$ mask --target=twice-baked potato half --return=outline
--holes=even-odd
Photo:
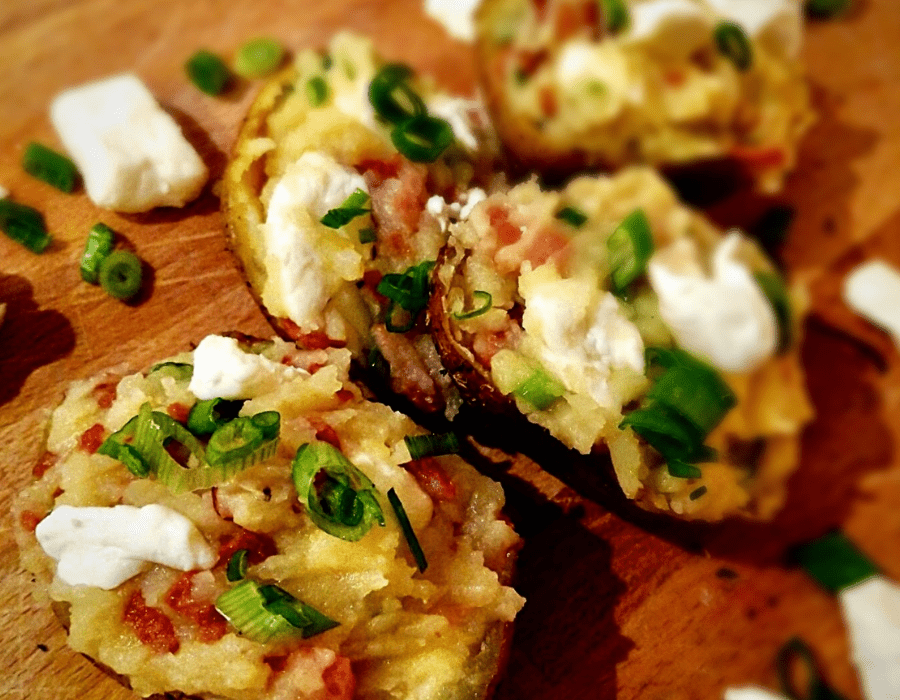
[[[802,1],[740,2],[720,0],[484,0],[476,15],[476,40],[481,82],[496,128],[508,153],[521,167],[558,177],[589,167],[613,171],[627,164],[644,163],[666,170],[731,170],[736,180],[749,180],[768,192],[779,189],[785,175],[795,164],[798,142],[812,121],[809,92],[799,57],[803,28]]]
[[[497,678],[513,619],[524,602],[508,584],[519,539],[502,515],[503,489],[454,454],[437,454],[433,437],[387,406],[368,401],[348,378],[350,354],[346,349],[299,350],[286,340],[254,341],[241,337],[208,336],[195,349],[134,375],[107,374],[73,384],[50,418],[45,455],[35,470],[37,480],[18,497],[15,511],[22,562],[67,621],[69,645],[117,675],[141,696],[247,700],[386,698],[485,698]]]
[[[324,54],[310,50],[300,53],[292,65],[263,88],[250,109],[222,183],[222,202],[232,245],[251,288],[280,334],[307,348],[346,347],[362,362],[376,348],[388,365],[390,386],[424,412],[445,410],[450,386],[442,374],[424,323],[428,274],[446,237],[446,227],[469,200],[475,201],[496,178],[499,146],[481,102],[443,94],[403,65],[385,63],[368,39],[342,32],[334,37]]]
[[[562,191],[544,191],[534,182],[523,183],[478,203],[467,220],[454,225],[435,272],[431,311],[436,340],[446,366],[467,399],[489,410],[519,413],[580,454],[607,454],[621,491],[644,508],[692,519],[717,520],[730,515],[769,518],[784,502],[786,478],[797,465],[800,431],[812,416],[799,357],[799,326],[805,303],[800,289],[790,290],[754,242],[735,230],[724,235],[696,212],[680,204],[670,187],[651,169],[633,166],[612,177],[577,177]]]

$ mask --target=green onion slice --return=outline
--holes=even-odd
[[[752,63],[752,49],[749,39],[740,25],[730,21],[720,21],[714,29],[714,39],[719,52],[732,62],[739,71],[745,71],[749,69]]]
[[[806,13],[815,18],[826,19],[832,18],[840,15],[847,11],[852,5],[852,0],[806,0],[805,5]]]
[[[374,228],[364,228],[359,230],[359,243],[364,244],[372,243],[376,241],[376,232]]]
[[[194,85],[204,93],[215,96],[223,93],[232,81],[232,73],[223,60],[216,55],[206,50],[199,50],[188,60],[185,66],[186,73]]]
[[[700,486],[694,490],[688,495],[691,501],[697,500],[706,494],[708,490],[706,486]]]
[[[244,416],[234,419],[220,426],[212,433],[207,446],[206,458],[210,465],[217,466],[245,460],[256,452],[263,444],[264,440],[263,431],[254,423],[250,417]]]
[[[308,638],[324,632],[335,627],[339,624],[296,598],[280,587],[273,585],[263,585],[251,580],[245,580],[221,595],[215,600],[215,608],[245,637],[253,641],[265,643],[299,637]]]
[[[265,440],[269,440],[278,437],[280,433],[280,423],[281,417],[279,412],[270,410],[258,413],[250,417],[255,426],[261,430]]]
[[[450,315],[457,320],[465,320],[477,317],[483,315],[492,308],[492,295],[488,292],[476,289],[473,293],[473,301],[481,301],[480,305],[467,312],[453,313]]]
[[[653,240],[648,219],[642,209],[638,209],[627,215],[607,240],[612,287],[618,293],[622,292],[628,285],[644,273],[654,248]]]
[[[413,117],[425,115],[427,111],[423,101],[407,82],[413,75],[412,69],[406,65],[395,63],[390,63],[383,66],[376,74],[371,81],[368,92],[369,100],[378,116],[390,123],[396,125]]]
[[[449,123],[443,119],[425,114],[413,116],[398,124],[391,132],[391,139],[393,144],[402,155],[412,161],[425,163],[434,162],[454,141],[454,133]]]
[[[562,221],[563,221],[576,228],[580,228],[587,221],[588,217],[585,213],[576,208],[568,206],[558,212],[554,217]]]
[[[42,253],[50,244],[52,239],[47,232],[43,216],[40,212],[29,206],[15,202],[8,198],[2,198],[0,202],[0,227],[6,235],[35,253]]]
[[[776,665],[777,673],[782,690],[791,700],[843,700],[845,699],[825,682],[819,670],[811,649],[800,638],[792,638],[780,649],[776,658]],[[795,664],[799,660],[805,668],[804,675],[808,680],[806,692],[801,694],[796,688],[792,671]]]
[[[408,435],[403,438],[413,461],[428,456],[435,456],[458,453],[459,449],[459,440],[454,432],[440,434]]]
[[[405,310],[415,313],[423,309],[427,306],[430,289],[430,273],[436,261],[426,261],[410,267],[402,274],[393,273],[384,275],[376,288],[377,292],[381,294]]]
[[[312,107],[318,107],[325,103],[329,96],[329,88],[327,83],[322,76],[314,76],[307,81],[305,88],[309,102]]]
[[[160,374],[164,376],[170,376],[179,381],[189,381],[192,377],[193,369],[193,365],[189,363],[166,361],[167,362],[158,363],[152,366],[148,372],[148,376],[152,374]]]
[[[336,448],[326,442],[315,442],[300,445],[292,464],[292,476],[298,496],[315,524],[327,533],[348,541],[356,541],[362,538],[376,522],[384,527],[384,517],[376,496],[375,486],[368,477],[351,462]]]
[[[248,567],[249,549],[239,549],[233,553],[228,562],[226,568],[226,577],[229,582],[235,582],[245,579]]]
[[[74,191],[79,181],[79,172],[74,163],[67,157],[39,143],[31,142],[25,149],[21,163],[24,170],[34,177],[43,181],[64,192],[70,193]]]
[[[143,279],[142,262],[134,253],[122,250],[112,252],[99,262],[98,280],[101,287],[108,295],[120,300],[130,300],[140,291]]]
[[[787,289],[783,278],[776,272],[757,272],[754,276],[767,299],[772,306],[776,318],[778,330],[778,336],[776,349],[778,353],[783,353],[789,348],[792,342],[792,312]]]
[[[330,210],[320,219],[321,223],[330,228],[334,229],[338,229],[346,225],[359,216],[369,213],[370,209],[363,206],[369,203],[369,195],[361,189],[356,189],[339,207]]]
[[[95,285],[98,281],[100,263],[113,251],[115,235],[114,231],[105,224],[98,222],[90,229],[83,254],[80,263],[80,271],[82,280]]]
[[[150,467],[135,447],[126,441],[134,437],[138,416],[131,419],[119,430],[108,436],[98,449],[96,453],[105,455],[122,462],[131,473],[140,478],[148,477],[150,471]]]
[[[796,558],[805,571],[823,587],[830,592],[835,593],[878,574],[878,569],[841,531],[834,531],[797,549]]]
[[[623,0],[600,0],[600,6],[606,28],[609,32],[614,34],[624,29],[628,26],[630,19],[628,9]]]
[[[234,59],[234,71],[245,78],[258,78],[266,76],[277,70],[284,60],[286,52],[282,44],[273,38],[261,37],[249,41],[239,48]]]
[[[538,410],[547,410],[553,403],[564,395],[565,387],[557,379],[553,377],[542,368],[538,367],[522,382],[512,390],[512,394]]]
[[[211,435],[220,427],[236,418],[244,402],[240,400],[228,400],[220,398],[199,401],[191,408],[187,421],[187,427],[194,435]]]
[[[396,493],[394,488],[391,488],[387,494],[389,502],[393,508],[400,525],[402,531],[415,560],[418,569],[420,573],[424,572],[427,568],[428,564],[425,556],[420,544],[407,515],[405,509]]]

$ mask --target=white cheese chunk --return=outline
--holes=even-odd
[[[607,292],[601,292],[591,279],[559,279],[546,273],[553,266],[543,266],[537,270],[521,275],[519,290],[525,301],[523,326],[529,336],[537,340],[542,364],[559,378],[569,391],[590,395],[599,405],[618,409],[622,398],[615,395],[610,381],[613,370],[627,368],[641,375],[644,369],[644,347],[639,331],[622,313],[614,296]]]
[[[900,695],[900,586],[882,576],[877,575],[839,592],[839,599],[850,638],[852,657],[858,671],[861,685],[868,700],[896,700]]]
[[[900,348],[900,270],[882,260],[871,260],[857,267],[845,278],[843,286],[843,298],[847,305],[871,322],[881,327],[890,333],[895,343]]]
[[[738,24],[751,36],[764,43],[772,49],[792,58],[798,57],[801,49],[803,29],[803,15],[801,2],[797,0],[707,0],[713,9],[722,16]]]
[[[433,195],[426,201],[426,210],[437,220],[442,232],[446,232],[451,224],[466,220],[477,205],[488,197],[483,189],[475,187],[462,194],[458,201],[448,202],[440,195]]]
[[[467,151],[474,154],[489,144],[492,133],[489,127],[490,121],[484,105],[481,101],[448,95],[438,95],[429,100],[427,107],[430,114],[445,120],[450,124],[457,142]]]
[[[274,315],[288,317],[304,330],[317,330],[324,325],[324,311],[329,299],[337,290],[343,280],[362,275],[362,255],[345,246],[342,252],[346,257],[329,259],[319,241],[321,225],[318,220],[330,210],[339,207],[357,188],[368,192],[365,180],[355,170],[339,163],[329,155],[311,151],[305,153],[289,167],[273,189],[264,230],[268,277],[263,292],[263,301]]]
[[[651,284],[659,299],[660,315],[681,347],[706,359],[719,369],[730,372],[749,372],[774,353],[777,345],[777,322],[773,309],[747,266],[735,257],[742,237],[737,231],[732,231],[720,241],[712,257],[712,277],[706,276],[700,264],[695,244],[688,238],[682,238],[654,254],[648,265],[648,273]]]
[[[788,700],[782,695],[758,686],[743,686],[741,687],[731,687],[726,689],[723,695],[723,700]]]
[[[143,212],[159,206],[182,206],[197,197],[208,178],[208,170],[197,153],[184,137],[174,119],[162,109],[140,79],[132,74],[122,74],[64,91],[53,100],[50,110],[51,121],[66,149],[81,172],[88,195],[97,206],[124,212]]]
[[[140,508],[126,505],[107,507],[89,507],[59,506],[39,523],[35,531],[38,542],[47,554],[58,562],[57,576],[69,585],[88,585],[108,590],[116,587],[154,563],[185,571],[211,568],[217,560],[216,552],[190,520],[176,511],[158,504],[152,504]]]
[[[480,0],[424,0],[424,9],[427,14],[444,26],[451,36],[465,42],[471,42],[475,39],[474,18],[474,12]]]
[[[298,377],[308,376],[304,370],[275,362],[261,355],[243,351],[235,338],[211,335],[203,339],[194,351],[193,357],[194,367],[189,389],[198,399],[206,400],[214,398],[235,399],[251,399],[274,390],[282,383]]]
[[[626,41],[640,42],[652,47],[654,51],[669,55],[688,56],[699,48],[711,45],[714,20],[708,10],[693,0],[650,0],[630,6],[631,15],[629,28],[625,37]]]

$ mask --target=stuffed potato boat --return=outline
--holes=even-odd
[[[477,13],[477,47],[482,84],[497,130],[508,152],[524,168],[560,177],[586,167],[614,170],[630,163],[645,163],[675,172],[682,168],[735,170],[738,179],[753,181],[764,190],[777,190],[796,159],[797,144],[811,122],[810,95],[799,59],[803,27],[801,0],[602,0],[484,0]]]
[[[442,373],[424,323],[428,274],[445,239],[448,220],[459,217],[466,202],[476,200],[496,177],[499,147],[481,103],[440,93],[405,66],[387,63],[377,56],[369,40],[343,32],[335,36],[325,53],[302,52],[291,67],[264,87],[248,114],[223,182],[223,206],[234,250],[254,293],[280,333],[303,347],[347,347],[363,361],[373,348],[388,362],[391,387],[425,412],[447,409],[445,391],[451,388]]]
[[[507,585],[519,539],[500,514],[504,496],[499,485],[479,474],[455,454],[434,455],[434,440],[407,418],[365,398],[348,379],[349,350],[300,350],[284,340],[254,341],[241,337],[209,336],[196,349],[134,375],[109,374],[73,384],[50,420],[46,453],[36,469],[37,481],[20,495],[15,509],[22,560],[68,621],[69,645],[117,675],[141,696],[248,700],[386,698],[484,698],[497,678],[511,622],[524,601]]]
[[[614,475],[624,494],[642,507],[693,519],[716,520],[732,514],[768,518],[783,504],[786,478],[797,464],[800,430],[811,417],[799,355],[798,331],[804,305],[801,290],[788,290],[777,272],[753,242],[734,230],[724,236],[700,215],[680,204],[670,187],[650,169],[634,167],[612,177],[578,177],[560,192],[543,191],[535,182],[524,183],[479,203],[467,220],[454,225],[435,272],[435,290],[430,305],[437,342],[446,366],[467,399],[491,410],[520,413],[571,448],[585,454],[608,451]]]

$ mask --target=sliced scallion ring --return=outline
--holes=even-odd
[[[653,240],[648,219],[642,209],[637,209],[624,218],[607,240],[607,246],[612,287],[617,293],[621,293],[628,285],[643,274],[654,249]]]
[[[473,301],[480,301],[481,303],[471,310],[466,312],[452,313],[451,316],[457,320],[465,320],[474,318],[483,315],[492,308],[492,295],[488,292],[480,290],[476,290],[472,293]]]
[[[796,552],[796,559],[806,572],[824,588],[830,592],[835,593],[878,574],[878,569],[842,532],[836,530],[800,547]]]
[[[15,202],[8,198],[2,198],[0,202],[0,228],[8,237],[24,246],[34,253],[42,253],[50,244],[52,240],[46,229],[45,221],[42,214],[32,207]]]
[[[369,203],[369,195],[361,189],[356,189],[339,207],[329,210],[320,220],[323,225],[333,229],[338,229],[346,225],[359,216],[369,213],[370,209],[363,206]]]
[[[190,410],[187,421],[187,427],[194,435],[211,435],[220,427],[236,418],[244,402],[240,400],[229,400],[218,398],[198,401]]]
[[[280,427],[281,415],[276,411],[271,410],[258,413],[250,417],[254,425],[262,431],[264,440],[269,440],[278,436],[280,432]]]
[[[137,449],[126,441],[134,437],[138,417],[136,416],[131,419],[119,430],[107,437],[97,450],[97,454],[105,455],[122,462],[131,473],[140,478],[148,477],[150,471],[150,467]]]
[[[398,124],[412,117],[425,115],[427,111],[423,101],[407,82],[414,74],[411,68],[405,65],[396,63],[391,63],[383,66],[376,74],[370,83],[368,92],[369,100],[378,116],[392,124]]]
[[[602,11],[604,24],[609,32],[614,34],[620,32],[628,26],[630,19],[628,9],[623,0],[600,0],[600,6]]]
[[[844,700],[842,696],[829,686],[824,680],[816,662],[811,649],[800,638],[792,638],[780,649],[776,658],[776,665],[777,673],[782,690],[791,700]],[[798,660],[805,667],[803,676],[807,679],[807,686],[805,694],[798,692],[794,679],[793,668]]]
[[[284,60],[286,52],[283,45],[275,39],[267,37],[261,37],[248,41],[239,48],[234,59],[234,68],[236,73],[247,78],[258,78],[266,76],[277,70]]]
[[[408,435],[403,438],[413,461],[428,456],[435,456],[458,453],[460,447],[458,438],[454,432],[440,434]]]
[[[292,476],[299,499],[316,525],[327,533],[348,541],[356,541],[362,538],[375,523],[384,526],[384,516],[375,494],[375,486],[367,476],[354,465],[336,448],[326,442],[315,442],[300,445],[292,464]]]
[[[39,143],[30,142],[23,153],[22,164],[23,169],[35,178],[39,179],[64,192],[69,193],[73,192],[77,186],[80,178],[78,170],[74,163],[67,157]]]
[[[359,230],[358,236],[360,244],[365,244],[372,243],[376,241],[376,232],[374,228],[364,228]]]
[[[846,12],[852,6],[852,0],[806,0],[805,5],[805,9],[806,13],[813,17],[821,19],[829,19],[840,15]]]
[[[560,210],[554,217],[567,223],[575,228],[580,228],[587,221],[588,217],[585,213],[576,208],[568,206]]]
[[[319,107],[327,101],[329,94],[329,88],[327,83],[322,76],[314,76],[307,81],[306,86],[306,91],[309,102],[312,107]]]
[[[143,277],[142,264],[140,259],[134,254],[124,249],[112,252],[99,263],[98,280],[101,287],[108,295],[116,299],[126,301],[135,297],[141,288]]]
[[[429,163],[435,161],[454,141],[454,134],[451,126],[446,120],[426,114],[421,114],[409,118],[397,124],[390,134],[392,142],[399,152],[413,162]]]
[[[100,263],[113,252],[115,235],[114,231],[105,224],[98,222],[90,229],[80,263],[80,273],[83,280],[92,284],[98,284]]]
[[[251,417],[243,416],[234,419],[223,424],[213,432],[207,445],[206,456],[207,462],[211,465],[216,466],[244,460],[255,452],[264,442],[263,430],[253,423]]]
[[[148,372],[148,377],[152,374],[161,374],[165,376],[170,376],[179,381],[188,381],[192,378],[193,370],[193,365],[189,363],[167,361],[156,364],[151,367]]]
[[[218,95],[225,91],[233,80],[233,76],[230,70],[221,58],[207,50],[198,50],[185,64],[186,73],[193,84],[204,93],[214,96]]]
[[[747,71],[752,64],[752,47],[750,41],[742,27],[735,22],[727,21],[719,21],[714,30],[714,39],[719,52],[724,56],[740,71]]]
[[[243,580],[246,576],[248,565],[249,549],[237,549],[230,558],[226,567],[226,579],[230,582],[235,582]]]
[[[547,410],[553,403],[564,395],[565,389],[561,382],[540,367],[536,367],[529,376],[512,390],[512,394],[537,410]]]
[[[415,560],[418,569],[420,573],[424,572],[428,566],[427,560],[407,515],[405,509],[396,493],[394,488],[390,488],[387,494],[388,499],[394,511],[411,552]]]
[[[792,314],[788,291],[783,278],[776,272],[756,272],[754,277],[771,305],[776,318],[778,330],[778,338],[776,347],[777,353],[783,353],[789,348],[792,342]]]

